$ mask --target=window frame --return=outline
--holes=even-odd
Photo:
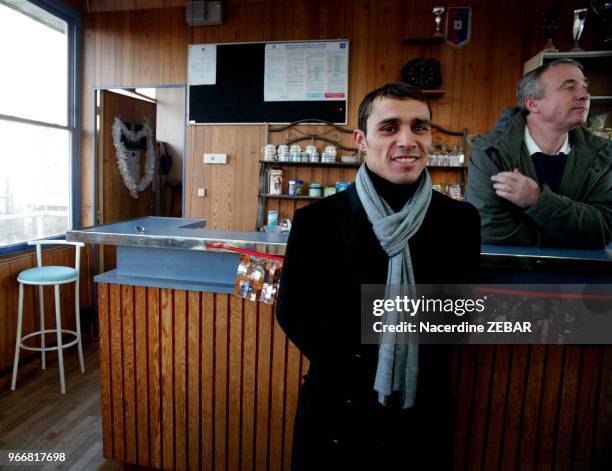
[[[1,118],[9,121],[66,130],[71,133],[70,144],[70,170],[69,168],[71,190],[69,203],[70,207],[69,222],[69,229],[80,228],[81,211],[80,184],[80,153],[81,115],[81,14],[76,10],[60,1],[46,0],[27,0],[32,4],[63,20],[67,23],[68,67],[67,82],[68,91],[67,96],[67,121],[66,126],[33,120],[16,116],[0,114]],[[0,255],[8,254],[21,251],[28,248],[26,241],[15,244],[0,246]],[[65,234],[50,236],[44,239],[55,239],[64,238]]]

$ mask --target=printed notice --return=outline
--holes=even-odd
[[[217,45],[191,45],[189,48],[189,85],[216,85],[216,79]]]
[[[273,43],[266,45],[265,56],[264,101],[272,102],[285,101],[305,101],[346,100],[348,88],[348,41],[318,41],[316,42]]]

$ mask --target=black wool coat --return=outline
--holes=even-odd
[[[292,470],[345,468],[352,465],[360,469],[388,469],[420,464],[450,470],[452,439],[455,406],[450,387],[450,347],[441,345],[420,345],[417,394],[414,408],[402,410],[398,404],[380,405],[373,387],[378,357],[378,345],[361,345],[360,328],[360,284],[386,284],[388,258],[375,236],[353,184],[346,190],[296,211],[285,255],[276,313],[278,321],[289,338],[310,361],[310,369],[300,390],[294,428]],[[480,217],[474,206],[453,200],[435,191],[421,227],[409,242],[416,283],[469,283],[477,280],[480,252]]]

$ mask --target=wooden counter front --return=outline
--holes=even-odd
[[[299,384],[307,365],[297,349],[286,338],[274,318],[272,306],[248,301],[229,295],[98,283],[100,330],[100,367],[103,421],[104,457],[116,461],[165,469],[215,470],[230,469],[289,469],[292,431]]]
[[[98,287],[100,327],[100,366],[103,422],[104,458],[163,469],[248,470],[289,470],[294,415],[300,381],[308,363],[287,339],[274,318],[273,307],[224,294],[100,283]],[[455,470],[537,469],[612,469],[612,348],[608,346],[472,346],[458,347],[453,359],[458,408],[455,442]]]

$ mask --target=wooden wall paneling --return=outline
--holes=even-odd
[[[384,0],[376,3],[377,13],[376,24],[381,26],[377,36],[377,40],[372,42],[376,47],[375,51],[377,79],[383,83],[390,82],[395,82],[401,80],[400,71],[403,65],[402,57],[396,52],[392,45],[397,44],[398,38],[402,38],[403,23],[403,15],[401,14],[402,4],[398,5],[394,0]]]
[[[135,0],[88,0],[83,6],[89,13],[110,11],[129,10],[136,10],[166,8],[180,6],[184,6],[185,0],[147,0],[147,2]],[[71,4],[80,3],[75,0],[71,0]]]
[[[242,378],[243,344],[244,340],[243,333],[243,323],[244,303],[253,301],[245,301],[241,298],[230,296],[229,297],[228,341],[229,339],[228,358],[228,402],[227,407],[228,411],[227,434],[228,432],[227,445],[227,469],[233,471],[237,471],[241,469],[241,455],[240,451],[242,414],[241,393]]]
[[[215,443],[214,418],[215,380],[215,295],[211,293],[202,293],[201,298],[201,310],[202,314],[201,331],[201,433],[202,464],[204,469],[215,469],[215,460],[214,447]]]
[[[155,468],[162,469],[162,413],[161,402],[162,398],[161,385],[161,328],[160,303],[161,289],[155,288],[147,288],[147,311],[148,349],[148,376],[149,380],[148,385],[149,425],[150,465]]]
[[[19,272],[33,266],[33,259],[32,254],[22,256],[0,262],[0,370],[5,370],[11,374],[14,358],[16,339],[18,299],[18,285],[16,278]],[[32,287],[24,286],[24,303],[22,331],[26,333],[34,331],[38,323],[38,309],[34,302],[37,295]],[[34,352],[22,351],[19,358],[24,359],[36,353]],[[32,343],[37,340],[31,339]]]
[[[135,329],[134,314],[134,298],[133,293],[134,287],[126,285],[121,285],[121,311],[120,311],[122,330],[122,364],[116,366],[121,367],[124,376],[123,385],[123,398],[125,410],[125,422],[124,426],[125,434],[125,458],[127,462],[133,463],[137,462],[137,436],[136,381],[135,358],[134,352],[135,347],[134,336]]]
[[[200,428],[201,406],[201,401],[200,388],[202,384],[200,371],[201,359],[201,312],[200,305],[201,301],[199,292],[189,291],[187,294],[188,298],[187,317],[187,418],[187,438],[188,460],[188,469],[201,469],[201,433]]]
[[[242,366],[242,400],[241,443],[240,458],[241,469],[245,471],[250,471],[254,469],[253,464],[255,437],[256,384],[259,380],[257,369],[257,353],[258,338],[257,334],[258,314],[258,303],[245,301],[244,304]]]
[[[136,394],[137,432],[138,453],[137,462],[149,467],[150,463],[149,448],[150,450],[149,435],[149,412],[148,407],[149,403],[148,384],[149,370],[148,366],[147,305],[147,287],[134,287],[134,309],[135,313],[134,330],[135,331],[134,342]]]
[[[237,142],[237,156],[240,166],[235,176],[236,186],[236,211],[234,211],[234,220],[232,226],[243,231],[251,231],[255,229],[258,204],[258,186],[259,160],[262,156],[261,149],[263,146],[263,130],[261,126],[242,126],[239,133],[240,138]]]
[[[521,451],[518,458],[518,465],[521,470],[526,470],[534,469],[536,452],[538,445],[536,440],[540,411],[542,406],[540,402],[542,393],[543,379],[545,367],[544,363],[546,347],[543,345],[530,345],[529,368],[526,380],[526,391],[524,402],[523,427],[522,427],[519,447]]]
[[[558,412],[560,409],[560,393],[562,381],[561,371],[563,367],[564,347],[556,345],[546,346],[544,381],[542,396],[542,406],[539,419],[539,427],[537,441],[539,445],[537,451],[535,469],[541,470],[553,469],[553,457],[556,440],[555,435],[558,424]]]
[[[284,401],[283,448],[282,452],[283,460],[283,470],[289,471],[291,467],[292,446],[293,432],[299,388],[302,382],[301,358],[301,353],[291,341],[287,340],[287,352],[286,373]]]
[[[472,424],[470,432],[472,445],[468,457],[468,469],[480,469],[482,466],[483,452],[486,448],[487,435],[486,432],[490,410],[489,409],[491,389],[492,385],[493,369],[495,361],[495,345],[482,345],[479,350],[478,365],[478,375],[475,388],[474,395],[472,399],[474,403],[471,418]]]
[[[453,461],[458,470],[467,469],[467,461],[471,444],[471,422],[472,410],[474,406],[473,397],[476,384],[479,346],[475,345],[466,345],[458,352],[460,355],[460,369],[461,373],[457,387],[457,410],[454,443],[454,452]]]
[[[214,413],[213,417],[214,423],[214,469],[224,470],[227,469],[227,457],[228,417],[227,413],[228,387],[228,378],[229,374],[228,365],[228,326],[228,311],[229,309],[227,297],[218,293],[215,297],[214,360],[214,390],[213,401]]]
[[[575,469],[587,469],[592,461],[592,448],[594,439],[593,426],[596,422],[596,407],[598,395],[597,388],[601,373],[600,365],[604,351],[601,347],[583,346],[582,351],[581,375],[578,384],[578,400],[574,436],[574,441],[572,449],[572,464]]]
[[[120,287],[119,285],[111,284],[109,287],[109,311],[110,357],[111,395],[112,407],[113,459],[122,462],[126,462],[125,447],[124,422],[125,413],[124,408],[123,366],[122,349],[122,321]]]
[[[612,467],[612,448],[610,445],[610,437],[612,437],[612,346],[608,345],[603,348],[600,372],[601,372],[598,387],[598,396],[594,429],[595,436],[593,442],[593,469],[607,469]]]
[[[278,322],[273,321],[272,340],[272,361],[270,401],[273,406],[270,410],[269,435],[269,458],[268,469],[273,470],[278,470],[282,469],[284,434],[285,396],[286,392],[285,387],[285,378],[287,366],[286,361],[287,351],[287,340]],[[270,311],[270,317],[275,318],[271,305],[262,305],[260,311]]]
[[[188,333],[186,329],[187,325],[188,310],[187,303],[187,292],[183,290],[174,290],[173,320],[174,352],[173,374],[174,384],[174,421],[175,435],[174,439],[175,459],[175,464],[174,466],[176,470],[184,470],[188,469],[188,460],[187,446],[188,442],[187,429],[187,383],[184,378],[187,378],[187,343]]]
[[[99,321],[100,357],[100,376],[102,379],[111,377],[111,369],[110,346],[111,345],[110,332],[109,288],[106,283],[98,283],[98,311]],[[108,379],[100,381],[101,403],[102,410],[103,444],[103,457],[110,458],[114,456],[113,443],[112,423],[113,419],[112,402],[112,394],[111,385]]]
[[[508,394],[508,404],[513,405],[507,409],[505,421],[504,445],[500,470],[506,470],[516,469],[519,452],[519,447],[522,424],[523,409],[524,405],[525,384],[528,371],[529,345],[517,345],[513,347],[510,375],[510,384]]]
[[[163,55],[162,59],[163,63],[163,77],[161,83],[168,84],[183,83],[187,83],[187,57],[186,44],[189,44],[190,28],[185,27],[185,9],[181,7],[164,10],[165,14],[162,20],[162,25],[161,32],[163,35]]]
[[[136,31],[142,32],[136,38],[135,48],[139,51],[139,65],[138,74],[134,83],[163,83],[163,61],[161,56],[163,52],[162,42],[161,25],[163,16],[152,10],[140,11],[136,18]]]
[[[231,165],[220,165],[204,164],[204,170],[210,174],[210,187],[211,209],[210,216],[214,224],[214,229],[225,230],[232,230],[233,222],[233,214],[237,209],[236,165],[237,167],[239,159],[236,153],[239,128],[236,127],[214,126],[212,136],[211,148],[210,152],[219,153],[223,153],[228,155],[228,163],[231,159]]]
[[[582,360],[583,346],[572,346],[565,347],[565,353],[563,369],[562,373],[563,377],[560,401],[559,423],[556,433],[556,454],[554,462],[557,466],[562,467],[572,462],[572,444],[574,439],[578,388],[578,384]]]
[[[237,41],[244,41],[244,38],[254,38],[250,41],[257,41],[264,37],[263,33],[264,29],[264,10],[262,7],[261,2],[246,2],[236,13],[235,21],[236,27],[235,36]]]
[[[270,395],[272,346],[270,341],[275,320],[270,309],[264,309],[260,303],[258,306],[258,334],[257,367],[256,414],[255,422],[256,424],[255,447],[255,470],[268,469],[268,449],[269,431],[268,426],[270,414],[270,404],[269,399]]]
[[[199,218],[204,217],[205,212],[203,207],[208,198],[197,198],[197,188],[201,187],[205,187],[205,174],[197,169],[198,164],[203,165],[201,162],[201,156],[199,149],[203,148],[204,129],[200,126],[187,126],[187,148],[184,165],[186,166],[186,178],[183,183],[185,187],[184,191],[186,196],[185,200],[184,217]],[[197,155],[200,155],[198,160]]]
[[[175,465],[174,446],[175,431],[174,422],[174,361],[173,350],[174,332],[173,325],[174,321],[173,310],[173,290],[166,288],[161,288],[160,309],[161,339],[160,341],[161,353],[160,361],[161,369],[160,401],[161,407],[162,464],[164,469],[173,469]]]
[[[493,347],[495,351],[495,357],[491,380],[491,393],[488,402],[488,416],[487,420],[485,452],[483,454],[483,460],[482,469],[499,469],[500,458],[504,445],[504,417],[508,408],[514,406],[507,403],[507,395],[509,383],[509,377],[512,349],[512,345],[497,345]]]
[[[136,42],[137,35],[141,34],[141,25],[137,23],[137,16],[130,14],[125,14],[120,17],[116,25],[119,40],[116,45],[115,70],[112,82],[108,82],[108,84],[138,84],[137,77],[141,59],[141,55],[137,53]]]

